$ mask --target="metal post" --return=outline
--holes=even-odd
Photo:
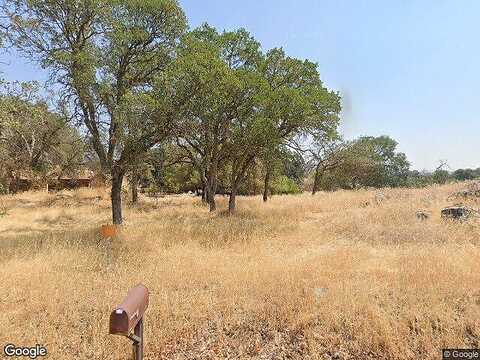
[[[134,334],[137,339],[133,343],[133,360],[143,360],[143,317],[137,324],[134,329]]]

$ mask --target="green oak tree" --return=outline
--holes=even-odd
[[[360,138],[345,142],[330,155],[333,160],[335,166],[323,170],[320,177],[316,179],[316,189],[332,190],[338,188],[352,189],[360,187],[394,187],[405,186],[408,184],[409,170],[410,165],[406,158],[405,154],[397,151],[397,142],[388,136],[370,137],[365,136]],[[330,161],[326,161],[327,167]]]
[[[163,77],[159,78],[158,92],[157,97],[167,103],[166,108],[176,108],[175,135],[175,142],[197,170],[211,211],[216,211],[215,195],[218,185],[218,178],[229,157],[236,124],[242,120],[244,112],[252,112],[254,99],[258,91],[254,89],[257,85],[256,73],[250,70],[260,58],[259,45],[244,29],[220,33],[208,25],[204,25],[184,37],[177,61],[171,65]]]
[[[339,114],[341,110],[340,97],[337,93],[327,89],[321,80],[317,65],[311,61],[297,59],[287,56],[282,49],[275,48],[268,52],[260,69],[268,85],[268,90],[265,97],[264,116],[272,121],[274,131],[267,152],[267,163],[272,154],[279,154],[277,147],[282,146],[287,146],[299,153],[304,153],[307,148],[311,146],[312,134],[328,133],[332,136],[336,135],[339,119]],[[273,167],[269,166],[265,171],[264,199],[266,202],[269,183],[272,177]],[[317,136],[317,142],[321,138]]]
[[[37,62],[44,68],[50,71],[51,79],[69,102],[72,114],[77,118],[87,132],[104,173],[110,176],[112,182],[111,195],[113,224],[122,224],[121,191],[123,179],[129,165],[163,137],[168,126],[170,112],[156,109],[148,95],[154,78],[165,69],[174,57],[179,38],[186,30],[186,18],[176,0],[7,0],[2,4],[3,12],[9,19],[8,39],[27,57]]]
[[[51,112],[46,100],[42,97],[37,83],[3,83],[0,93],[0,161],[1,177],[7,182],[14,184],[18,177],[24,175],[41,180],[54,173],[59,177],[65,174],[74,174],[84,162],[85,145],[78,131],[71,126],[69,119],[59,112]],[[13,186],[12,191],[16,191]]]

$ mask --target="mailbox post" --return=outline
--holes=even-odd
[[[113,310],[110,316],[110,320],[109,333],[112,334],[125,336],[133,341],[133,360],[143,360],[143,320],[144,314],[148,306],[149,298],[149,293],[147,288],[144,285],[140,284],[131,289],[122,303]]]

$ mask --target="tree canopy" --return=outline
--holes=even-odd
[[[51,111],[46,101],[39,94],[38,84],[32,83],[22,83],[16,84],[4,83],[0,95],[0,156],[1,172],[0,177],[4,179],[8,177],[15,178],[28,175],[34,178],[44,178],[49,175],[57,177],[74,172],[84,161],[85,145],[79,133],[62,114]]]

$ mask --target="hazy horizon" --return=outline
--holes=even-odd
[[[480,28],[477,18],[480,8],[480,2],[425,1],[421,3],[412,1],[383,2],[379,1],[326,1],[304,0],[290,2],[246,0],[242,2],[182,0],[181,4],[192,28],[206,21],[221,30],[244,27],[262,44],[264,51],[274,47],[283,47],[290,56],[309,59],[318,63],[322,79],[328,88],[339,91],[343,97],[342,130],[347,139],[361,135],[388,135],[398,141],[400,151],[405,152],[414,169],[434,169],[440,160],[447,160],[451,168],[480,168],[479,146],[475,141],[480,129],[480,122],[477,117],[476,87],[480,80],[480,74],[476,69],[480,56],[475,41]],[[47,76],[37,65],[28,63],[14,52],[2,55],[0,70],[4,78],[11,81],[45,80]]]

